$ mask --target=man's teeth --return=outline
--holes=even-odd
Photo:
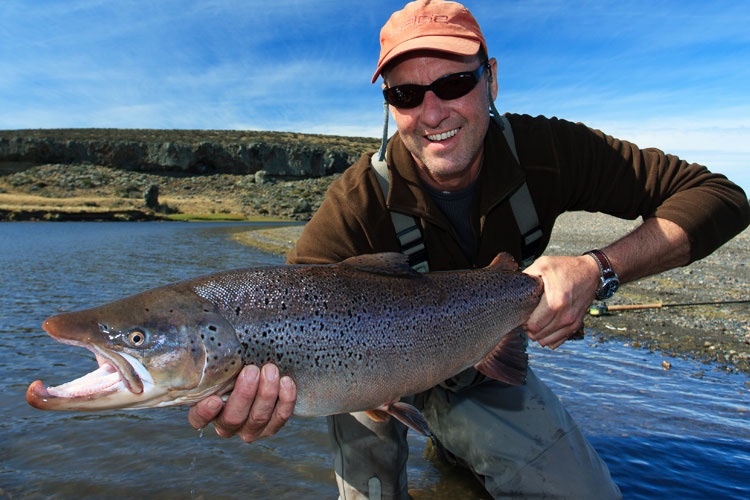
[[[425,136],[431,141],[441,141],[449,138],[457,134],[459,130],[459,128],[458,128],[439,134],[429,135]]]

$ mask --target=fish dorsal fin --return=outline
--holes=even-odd
[[[528,355],[526,351],[526,341],[525,334],[519,326],[504,336],[500,341],[475,367],[481,373],[491,378],[513,385],[524,385],[528,364]]]
[[[500,252],[487,267],[496,268],[496,270],[515,271],[518,269],[518,265],[515,261],[511,254],[504,252]]]
[[[422,275],[410,267],[408,262],[408,258],[403,254],[395,252],[383,252],[385,253],[368,254],[351,257],[346,259],[340,263],[341,266],[350,267],[362,271],[371,273],[396,277],[419,277]]]

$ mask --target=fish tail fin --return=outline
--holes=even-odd
[[[518,327],[505,335],[495,347],[479,362],[474,366],[478,371],[491,378],[513,385],[521,385],[525,384],[528,361],[528,355],[525,348],[527,344],[525,334],[522,329]]]
[[[412,405],[407,403],[397,401],[392,403],[386,404],[372,410],[367,410],[365,413],[373,420],[377,422],[385,421],[389,415],[393,417],[415,431],[429,437],[432,437],[426,422],[418,409]]]

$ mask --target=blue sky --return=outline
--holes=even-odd
[[[90,127],[272,130],[379,137],[382,122],[380,86],[369,83],[377,61],[379,28],[402,1],[252,0],[68,0],[0,1],[0,129]],[[581,122],[644,147],[657,147],[725,174],[750,192],[750,30],[750,2],[740,1],[475,1],[464,1],[483,27],[490,54],[498,58],[500,91],[497,103],[499,110],[558,117]]]

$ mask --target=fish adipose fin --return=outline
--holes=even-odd
[[[528,363],[528,355],[526,351],[526,335],[519,326],[504,336],[500,341],[475,367],[481,373],[491,378],[513,385],[525,385]]]
[[[518,265],[512,256],[512,255],[506,252],[501,252],[495,257],[488,267],[495,268],[498,270],[515,271],[518,269]]]
[[[418,277],[423,276],[409,266],[408,259],[404,254],[395,252],[383,252],[385,253],[367,254],[348,258],[341,262],[340,265],[355,268],[358,270],[371,273],[395,277]]]
[[[386,420],[389,415],[393,417],[415,431],[429,437],[431,434],[425,420],[417,408],[407,403],[401,402],[393,402],[365,412],[371,419],[377,422],[382,422]]]

